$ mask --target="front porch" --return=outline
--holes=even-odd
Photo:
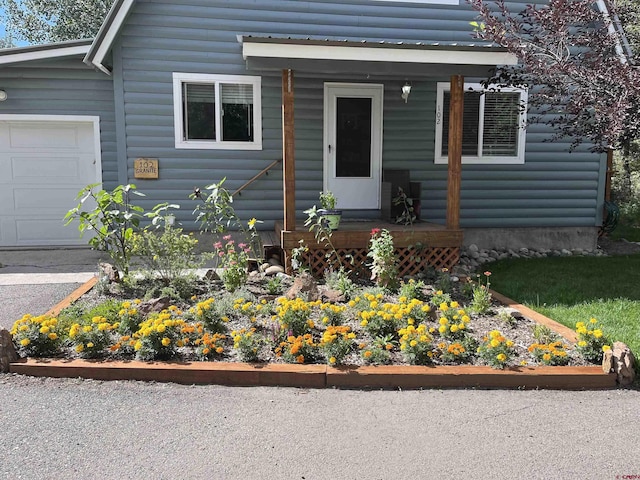
[[[401,276],[417,274],[429,267],[437,269],[452,268],[459,260],[463,236],[462,230],[448,228],[444,226],[427,222],[418,222],[408,226],[400,225],[377,219],[370,220],[342,220],[339,229],[333,232],[331,241],[337,252],[343,259],[350,255],[353,270],[362,270],[366,269],[368,247],[372,228],[387,229],[393,236],[399,273]],[[328,267],[326,255],[330,250],[326,246],[317,243],[313,233],[304,227],[298,227],[294,230],[284,230],[283,223],[279,222],[276,225],[276,237],[281,239],[281,246],[284,252],[287,269],[291,268],[291,251],[300,246],[300,241],[309,249],[304,255],[305,263],[310,266],[313,273],[320,276]]]

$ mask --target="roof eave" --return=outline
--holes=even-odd
[[[103,64],[112,47],[114,42],[126,19],[135,1],[136,0],[116,0],[107,15],[101,27],[83,60],[86,64],[94,67],[109,75],[111,74],[111,69]]]

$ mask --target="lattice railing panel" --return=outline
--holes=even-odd
[[[458,263],[460,254],[460,247],[435,247],[433,248],[425,248],[419,251],[412,248],[397,248],[395,252],[400,276],[415,276],[430,266],[436,269],[451,268]],[[368,271],[367,263],[371,260],[367,257],[367,249],[337,249],[338,253],[350,270],[354,270],[365,276]],[[327,255],[329,251],[325,249],[311,249],[304,254],[305,264],[309,266],[314,275],[321,276],[327,268],[331,266],[335,267],[335,257],[328,260]],[[289,258],[290,252],[287,252],[287,267],[289,267]]]

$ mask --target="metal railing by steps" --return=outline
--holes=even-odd
[[[282,162],[282,158],[274,161],[269,165],[253,177],[232,193],[232,197],[236,195],[236,194],[241,195],[241,192],[257,180],[264,175],[268,175],[269,171],[276,165]]]

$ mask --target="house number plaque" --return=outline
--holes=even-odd
[[[159,170],[159,160],[152,158],[138,158],[134,160],[134,178],[151,179],[157,179]]]

